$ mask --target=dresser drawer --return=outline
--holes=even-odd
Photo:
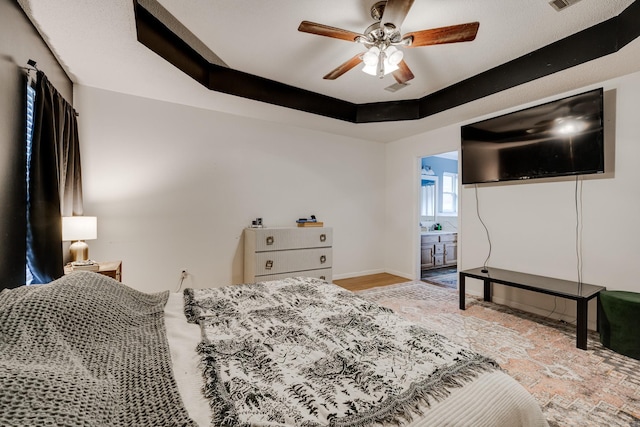
[[[440,235],[440,242],[457,242],[457,233],[453,233],[449,234],[444,234]]]
[[[421,244],[423,245],[435,243],[439,242],[439,240],[438,235],[422,235],[421,238]]]
[[[275,274],[260,276],[256,276],[255,279],[258,282],[273,280],[277,280],[286,278],[291,277],[311,277],[320,279],[332,283],[332,268],[325,268],[327,269],[310,270],[294,273],[289,273]]]
[[[296,228],[275,228],[253,229],[247,229],[248,234],[255,234],[255,238],[250,239],[255,243],[255,248],[253,248],[256,252],[269,251],[274,251],[305,248],[332,247],[332,229],[321,227],[311,227],[306,229]]]
[[[328,268],[332,266],[332,248],[318,248],[316,249],[308,249],[281,251],[263,252],[256,253],[255,260],[255,275],[258,276],[270,274],[275,274],[287,272],[293,273],[301,271],[324,268]]]

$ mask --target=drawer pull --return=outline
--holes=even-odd
[[[320,240],[321,242],[325,242],[326,240],[326,234],[322,233],[324,234],[320,234]]]
[[[273,245],[274,241],[274,237],[273,236],[270,236],[266,237],[266,244],[269,245]]]
[[[323,275],[322,274],[319,278],[319,279],[324,280],[326,280],[326,277]]]
[[[265,269],[268,270],[272,269],[273,265],[273,261],[271,260],[267,260],[265,265]]]
[[[324,255],[323,254],[320,258],[320,263],[325,263],[326,261],[326,256]]]

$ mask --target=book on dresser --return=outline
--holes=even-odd
[[[285,227],[263,228],[245,228],[244,233],[244,283],[250,283],[299,276],[313,277],[332,282],[332,227]]]
[[[323,227],[323,222],[313,221],[308,221],[306,222],[298,222],[297,225],[299,227]]]

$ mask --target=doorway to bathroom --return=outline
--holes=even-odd
[[[454,151],[421,158],[419,163],[420,171],[419,199],[420,245],[420,277],[422,281],[450,288],[457,288],[458,281],[457,266],[458,218],[458,192],[459,188],[458,171],[458,151]]]

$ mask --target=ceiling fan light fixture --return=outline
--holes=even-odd
[[[366,73],[373,76],[383,77],[390,73],[392,73],[399,68],[398,65],[401,62],[404,55],[401,50],[393,46],[389,46],[385,49],[381,51],[378,46],[371,46],[367,52],[362,57],[362,62],[364,62],[364,67],[361,69]]]
[[[375,76],[377,75],[377,63],[373,65],[369,65],[365,64],[365,65],[362,69],[362,71],[370,75]]]
[[[390,64],[397,66],[403,59],[403,52],[393,46],[389,46],[386,50],[385,52],[387,60]]]
[[[377,2],[371,7],[371,16],[375,22],[369,25],[363,32],[359,33],[309,21],[301,21],[297,31],[354,42],[364,45],[368,51],[359,53],[340,65],[322,78],[329,80],[334,80],[363,62],[363,72],[382,78],[389,73],[393,73],[393,77],[399,85],[404,85],[415,77],[403,57],[402,47],[417,47],[441,44],[465,42],[475,40],[480,23],[476,21],[467,23],[411,32],[403,35],[401,27],[411,7],[415,0],[372,0]],[[547,0],[553,3],[560,2],[576,2],[581,0]]]
[[[381,78],[390,73],[399,69],[398,64],[403,60],[403,52],[393,46],[390,46],[381,51],[379,47],[373,45],[362,57],[364,65],[362,71],[373,76],[377,76]]]
[[[385,75],[393,72],[399,69],[399,66],[396,64],[392,64],[387,61],[384,62],[385,66],[384,73]]]
[[[374,46],[373,46],[364,54],[362,58],[365,65],[368,66],[373,66],[375,67],[378,63],[379,55],[380,51],[378,47]]]

